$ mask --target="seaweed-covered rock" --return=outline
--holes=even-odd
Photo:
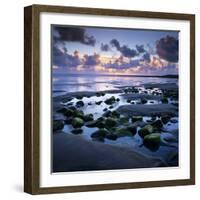
[[[74,134],[80,134],[84,131],[82,129],[78,128],[77,129],[73,129],[71,132]]]
[[[63,108],[57,111],[57,112],[61,113],[66,116],[69,117],[69,116],[73,116],[74,112],[75,111],[69,108]]]
[[[163,124],[167,124],[170,120],[170,116],[169,115],[165,115],[161,117],[161,122],[162,120]]]
[[[97,120],[93,120],[95,121],[92,121],[85,123],[85,126],[91,128],[92,128],[96,127],[97,123]]]
[[[100,128],[105,128],[105,121],[103,117],[100,118],[96,120],[90,121],[85,124],[85,126],[91,128],[95,127]]]
[[[105,128],[105,121],[103,120],[99,120],[99,118],[96,122],[96,127],[101,128]]]
[[[111,117],[112,115],[112,111],[109,110],[107,111],[102,115],[105,117]]]
[[[113,105],[111,104],[115,103],[116,100],[114,96],[113,96],[109,98],[104,101],[107,105]]]
[[[116,140],[118,138],[116,134],[112,133],[107,133],[109,134],[106,134],[105,138],[109,139],[110,140]]]
[[[84,124],[84,123],[83,119],[76,117],[74,118],[73,118],[72,122],[72,126],[75,128],[79,128],[83,126]]]
[[[110,117],[105,120],[105,125],[108,129],[109,128],[113,127],[117,125],[117,122],[115,118],[112,118]]]
[[[147,135],[151,134],[153,131],[153,126],[149,125],[146,125],[138,131],[138,134],[141,135],[139,136],[143,138]]]
[[[133,136],[132,132],[126,128],[117,128],[116,132],[115,133],[118,137],[131,136]]]
[[[168,98],[165,97],[161,99],[161,102],[164,104],[168,104]]]
[[[75,110],[73,114],[74,117],[78,117],[79,118],[84,119],[84,115],[83,111],[79,110]]]
[[[108,131],[104,129],[100,129],[96,131],[91,134],[91,137],[94,138],[105,138],[106,135],[109,134],[109,131]]]
[[[118,117],[120,117],[120,113],[117,111],[113,111],[112,113],[112,117],[120,118]]]
[[[94,114],[86,114],[88,115],[84,115],[84,121],[86,122],[93,121],[94,120],[93,115]]]
[[[152,123],[151,124],[154,128],[160,130],[163,126],[162,122],[159,118],[159,120],[157,120]]]
[[[148,148],[153,151],[158,149],[160,145],[161,140],[160,137],[160,133],[153,133],[148,135],[147,135],[144,137],[143,144]]]
[[[54,120],[53,123],[53,131],[63,130],[62,129],[64,128],[64,124],[62,120]]]
[[[131,132],[133,136],[137,133],[137,127],[132,125],[131,125],[127,127],[127,130]]]
[[[74,106],[69,106],[68,108],[74,111],[76,110],[76,107]]]
[[[78,101],[77,100],[76,105],[78,108],[80,107],[83,107],[84,106],[84,102],[82,101]]]
[[[73,119],[73,117],[70,117],[65,120],[65,124],[71,124]]]
[[[144,98],[141,98],[141,102],[142,104],[146,104],[147,102],[148,101]]]
[[[143,119],[143,117],[141,116],[133,116],[132,115],[131,120],[133,123],[137,121],[142,121]]]
[[[128,124],[129,120],[129,118],[125,116],[121,116],[119,119],[119,124]]]

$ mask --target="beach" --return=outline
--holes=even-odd
[[[53,84],[53,101],[52,105],[53,117],[53,172],[87,171],[94,170],[132,169],[139,168],[165,167],[178,166],[178,141],[179,135],[178,128],[179,124],[178,105],[178,78],[142,77],[108,77],[98,76],[94,77],[82,76],[73,76],[65,79],[65,84],[63,84],[63,78],[58,78]]]

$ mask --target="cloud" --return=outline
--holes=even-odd
[[[111,46],[115,47],[119,52],[120,50],[120,44],[118,40],[114,39],[113,38],[110,42]]]
[[[110,49],[109,45],[107,44],[105,44],[101,43],[101,48],[100,46],[101,51],[109,51]]]
[[[134,57],[138,55],[137,51],[134,49],[129,48],[127,45],[123,45],[122,47],[117,39],[112,39],[110,42],[111,46],[115,47],[122,55],[129,58]]]
[[[89,55],[85,54],[84,57],[84,61],[83,65],[90,66],[92,66],[100,64],[100,58],[99,54],[94,53],[94,55]]]
[[[82,60],[79,55],[79,52],[75,50],[73,55],[67,53],[67,49],[65,48],[61,48],[61,47],[59,48],[58,46],[54,45],[53,48],[53,56],[52,58],[53,66],[62,67],[76,67],[81,64],[82,64]]]
[[[145,54],[144,53],[142,57],[143,59],[144,60],[148,62],[150,62],[150,55],[147,51]]]
[[[177,39],[174,37],[167,35],[166,37],[162,38],[161,39],[157,41],[156,47],[156,51],[157,53],[160,57],[161,58],[167,60],[165,61],[174,62],[178,62],[178,48],[179,44],[178,43],[178,39]]]
[[[136,50],[137,48],[138,53],[145,53],[147,51],[144,49],[144,45],[136,45]]]
[[[86,45],[94,46],[96,42],[96,38],[95,40],[94,36],[89,36],[84,28],[77,27],[55,26],[53,30],[53,36],[55,41],[64,42],[79,42]]]
[[[137,51],[128,47],[129,46],[123,45],[124,46],[120,47],[120,52],[121,52],[123,56],[127,57],[131,58],[129,57],[134,57],[138,55]]]

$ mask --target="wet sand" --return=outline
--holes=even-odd
[[[53,151],[54,158],[53,163],[53,172],[83,171],[92,170],[98,170],[121,169],[142,168],[163,167],[167,165],[164,162],[157,158],[152,158],[133,151],[126,148],[119,147],[98,142],[94,141],[90,141],[85,139],[80,135],[73,135],[59,132],[59,133],[54,134]]]

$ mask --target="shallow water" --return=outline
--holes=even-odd
[[[89,91],[95,91],[112,90],[122,86],[127,86],[131,85],[138,86],[147,83],[177,83],[177,79],[164,78],[148,77],[132,77],[112,76],[90,75],[70,74],[72,75],[54,72],[53,73],[53,80],[52,84],[53,90],[53,96],[56,96],[64,94],[67,92]]]
[[[79,76],[75,75],[71,76],[57,75],[53,82],[53,86],[54,96],[64,94],[67,92],[90,91],[100,91],[118,89],[122,86],[138,86],[139,93],[143,94],[152,95],[153,92],[157,92],[162,96],[162,92],[159,88],[145,89],[142,85],[146,83],[177,83],[177,79],[160,78],[132,77],[89,76]],[[178,152],[178,134],[172,134],[172,132],[178,130],[179,123],[178,121],[178,117],[172,118],[174,122],[169,122],[165,124],[161,133],[161,144],[158,149],[153,151],[144,146],[142,138],[137,134],[133,137],[121,137],[114,141],[105,139],[104,143],[106,144],[115,145],[128,148],[143,154],[150,156],[157,157],[167,162],[169,155],[175,153],[173,152]],[[118,92],[120,93],[110,94],[107,93],[103,96],[98,97],[96,96],[88,97],[84,97],[81,99],[84,103],[84,107],[78,108],[86,114],[92,113],[94,117],[94,120],[100,117],[105,113],[104,109],[107,109],[113,111],[120,107],[121,105],[140,104],[142,99],[133,99],[129,102],[121,95],[125,93]],[[90,128],[83,126],[83,133],[79,136],[92,141],[91,134],[99,128]],[[120,101],[113,104],[111,109],[110,106],[103,102],[113,96],[120,99]],[[74,98],[66,103],[62,102],[63,106],[72,105],[76,105],[76,101],[80,101],[80,99]],[[72,134],[71,131],[74,128],[70,125],[65,125],[63,131],[67,134]],[[152,104],[162,104],[161,100],[147,100],[147,105]],[[168,98],[168,103],[178,103],[178,101]],[[146,122],[152,118],[150,117],[143,117],[143,121]],[[100,101],[103,101],[99,106],[95,103]]]

